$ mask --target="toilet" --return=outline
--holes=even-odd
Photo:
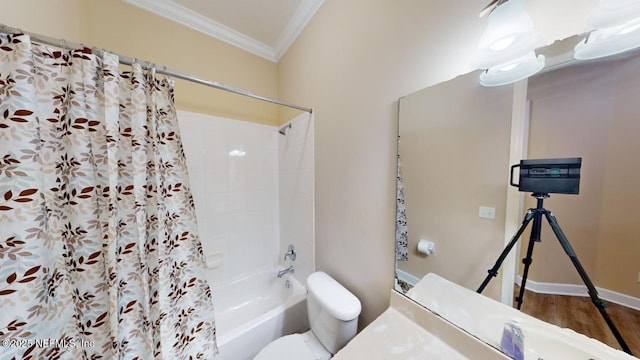
[[[254,360],[328,360],[343,347],[356,335],[358,318],[361,311],[361,303],[353,294],[324,272],[314,272],[306,279],[309,292],[307,299],[307,306],[310,330],[304,333],[288,335],[275,340],[262,349],[254,358]]]

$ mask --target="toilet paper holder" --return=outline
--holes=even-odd
[[[435,244],[431,241],[426,240],[424,239],[420,239],[417,245],[417,251],[422,254],[426,255],[430,255],[434,252],[435,248]]]

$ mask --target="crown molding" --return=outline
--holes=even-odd
[[[292,17],[273,47],[277,60],[278,61],[284,54],[302,31],[310,20],[321,6],[325,0],[303,0],[303,2]]]
[[[122,0],[126,3],[143,9],[215,38],[253,54],[274,62],[278,62],[280,58],[286,51],[322,4],[324,0],[304,0],[289,22],[273,47],[263,43],[226,26],[201,15],[170,0]]]
[[[273,48],[265,44],[199,14],[178,4],[168,0],[123,0],[124,2],[138,7],[163,17],[232,45],[251,53],[257,55],[274,62],[277,61]]]

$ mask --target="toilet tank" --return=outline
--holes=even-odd
[[[334,354],[343,347],[356,335],[357,329],[358,317],[361,311],[361,303],[353,294],[324,272],[315,272],[308,277],[307,284],[309,291],[307,303],[310,326],[313,333],[328,351]]]

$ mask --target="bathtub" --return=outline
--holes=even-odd
[[[225,283],[212,285],[212,292],[214,304],[217,340],[219,353],[214,360],[251,360],[261,349],[272,341],[282,336],[298,332],[303,332],[309,329],[306,305],[306,290],[290,273],[281,278],[277,278],[278,268],[273,268],[242,278]]]

